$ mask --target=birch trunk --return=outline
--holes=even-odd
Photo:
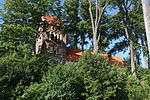
[[[97,54],[98,53],[99,45],[98,46],[99,40],[98,42],[96,34],[93,34],[93,45],[94,49],[93,50],[94,54]]]
[[[131,64],[131,69],[132,75],[134,75],[135,77],[136,73],[136,69],[135,58],[133,45],[130,41],[130,52]]]
[[[144,68],[148,68],[147,59],[146,55],[144,54],[143,53],[144,63]]]
[[[147,41],[149,53],[149,57],[150,55],[150,4],[149,0],[142,0],[143,13],[144,17],[145,26],[146,32]]]
[[[136,76],[136,65],[135,60],[134,49],[133,44],[131,38],[130,40],[129,30],[130,30],[132,29],[128,29],[126,26],[125,29],[126,36],[130,43],[129,47],[130,51],[130,55],[131,65],[131,71],[132,75]]]
[[[111,1],[108,0],[108,1],[103,8],[100,7],[99,2],[100,1],[96,0],[95,4],[96,10],[95,11],[96,15],[95,13],[95,18],[92,16],[94,15],[92,11],[92,5],[91,1],[93,0],[88,0],[89,4],[89,11],[92,25],[93,37],[93,48],[94,46],[93,50],[94,54],[97,54],[99,49],[99,42],[101,34],[102,33],[97,31],[100,29],[97,29],[101,27],[101,23],[100,23],[103,13],[105,9],[109,4]]]
[[[147,58],[147,54],[145,54],[144,49],[145,45],[146,47],[145,38],[141,38],[142,49],[143,55],[144,64],[144,68],[148,68]]]

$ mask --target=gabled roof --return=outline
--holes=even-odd
[[[78,49],[71,48],[67,47],[66,49],[66,53],[65,58],[69,61],[75,61],[79,60],[80,57],[84,55],[83,54],[82,50]],[[104,54],[98,54],[104,57],[107,57],[109,59],[109,63],[112,64],[116,63],[117,64],[120,66],[124,64],[124,58],[120,57],[111,56]],[[94,54],[92,51],[91,54]]]

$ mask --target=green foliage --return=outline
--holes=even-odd
[[[80,32],[80,29],[78,23],[80,23],[81,19],[79,16],[80,16],[80,11],[79,13],[80,7],[80,0],[65,0],[63,6],[63,10],[64,8],[63,17],[62,15],[63,19],[63,20],[65,27],[65,31],[67,35],[68,40],[68,44],[69,42],[70,46],[75,47],[77,47],[78,42],[79,44],[79,39],[81,34],[84,35],[85,36],[84,32],[83,34]]]
[[[102,99],[104,100],[114,98],[118,98],[118,99],[122,97],[122,95],[125,95],[123,90],[124,90],[126,78],[127,78],[125,70],[122,73],[123,69],[119,68],[120,69],[112,68],[110,64],[108,64],[106,60],[102,57],[97,56],[93,56],[89,54],[82,57],[79,61],[80,62],[73,63],[69,63],[62,66],[63,65],[58,65],[49,69],[49,71],[43,76],[42,81],[40,84],[36,83],[31,85],[24,90],[24,94],[23,95],[18,97],[18,100],[46,100],[97,100]]]
[[[120,70],[118,69],[112,68],[112,67],[105,58],[95,55],[94,56],[90,55],[86,55],[77,63],[78,69],[79,73],[80,71],[80,77],[81,75],[84,81],[84,83],[85,93],[82,95],[85,95],[87,100],[95,100],[104,99],[104,100],[117,97],[119,98],[119,91],[121,91],[123,89],[124,83],[123,83],[126,79],[126,72],[120,73]]]
[[[34,84],[30,86],[30,87],[26,89],[24,94],[20,97],[17,99],[22,100],[41,100],[71,100],[82,99],[82,96],[81,98],[80,94],[83,90],[82,89],[82,85],[80,79],[75,72],[75,71],[74,67],[69,67],[73,64],[69,64],[65,66],[59,65],[49,69],[49,70],[46,75],[44,75],[42,79],[42,83],[38,84]]]
[[[36,34],[38,33],[37,29],[41,20],[41,15],[48,14],[57,16],[63,18],[64,25],[68,32],[71,39],[70,44],[76,46],[79,42],[82,46],[87,43],[86,38],[92,38],[91,29],[91,23],[88,9],[89,5],[87,0],[65,0],[63,5],[62,0],[5,0],[4,9],[0,9],[0,17],[4,23],[0,25],[0,100],[68,100],[150,100],[150,70],[139,67],[137,69],[137,77],[133,77],[129,71],[131,65],[128,65],[122,68],[115,65],[110,65],[106,59],[102,57],[95,55],[87,54],[82,57],[78,62],[70,62],[64,65],[59,64],[54,64],[49,57],[38,55],[33,55]],[[146,48],[145,33],[143,23],[142,10],[140,6],[140,3],[135,0],[114,0],[112,7],[120,8],[120,11],[123,11],[122,8],[128,6],[128,15],[123,16],[120,12],[117,13],[112,17],[105,12],[101,20],[101,25],[98,31],[102,32],[100,44],[101,48],[99,49],[105,50],[111,40],[115,40],[120,37],[125,36],[123,20],[128,17],[130,22],[133,33],[131,35],[134,41],[133,42],[136,51],[143,47],[145,56],[147,53]],[[116,44],[112,50],[112,52],[126,50],[126,48],[129,44],[128,40],[124,39],[124,40]],[[106,0],[101,0],[100,4],[102,7]],[[93,5],[92,12],[95,12],[95,8]],[[138,42],[140,39],[142,43]],[[95,1],[91,4],[94,5]],[[116,5],[117,1],[119,5]]]
[[[1,24],[2,30],[0,32],[0,38],[1,40],[0,45],[0,49],[1,53],[0,56],[4,55],[4,54],[9,52],[13,52],[16,51],[14,52],[25,53],[31,53],[32,49],[33,51],[33,46],[35,41],[33,40],[35,37],[35,33],[38,32],[33,29],[33,28],[26,26],[28,27],[24,27],[18,24],[18,25],[13,24],[7,25],[3,24],[2,26]]]
[[[126,84],[126,89],[128,93],[129,100],[149,100],[150,98],[150,84],[148,83],[150,83],[149,79],[145,80],[140,80],[138,79],[134,76],[129,76]]]
[[[110,39],[118,39],[118,37],[121,37],[120,41],[117,41],[117,42],[114,46],[111,51],[112,52],[125,51],[123,52],[127,51],[129,44],[132,43],[133,45],[134,51],[135,49],[134,53],[137,57],[136,58],[138,64],[140,64],[140,55],[141,49],[144,54],[144,56],[147,56],[147,43],[144,26],[143,22],[144,22],[143,18],[141,2],[140,0],[113,0],[111,6],[114,10],[116,7],[116,14],[112,16],[112,24],[111,28],[112,32],[110,36]],[[126,33],[125,32],[125,27],[128,27],[129,36],[129,40],[127,37],[128,37]]]
[[[6,55],[0,58],[0,93],[0,99],[2,100],[6,100],[15,99],[17,95],[21,95],[23,92],[24,87],[30,85],[30,82],[40,82],[41,80],[42,75],[46,72],[49,66],[53,66],[50,59],[46,57],[38,57],[34,55],[29,55],[27,54],[23,56],[18,54],[14,52],[14,53]]]
[[[3,11],[1,18],[3,22],[0,26],[1,31],[0,32],[0,41],[1,39],[0,46],[0,52],[3,52],[0,56],[5,54],[3,53],[14,52],[12,51],[20,52],[19,48],[25,45],[28,45],[28,49],[34,51],[34,49],[35,39],[38,32],[37,30],[41,21],[41,16],[46,14],[55,15],[59,15],[59,14],[61,11],[61,1],[59,0],[55,1],[57,0],[5,0],[4,6],[2,11]],[[57,9],[58,5],[60,7]]]
[[[114,65],[110,65],[106,59],[100,56],[88,54],[84,55],[78,62],[70,62],[64,65],[60,64],[54,65],[49,59],[44,56],[24,56],[25,57],[20,56],[16,53],[3,56],[0,60],[3,63],[0,63],[0,72],[1,70],[0,85],[1,94],[0,96],[2,100],[16,99],[19,100],[113,100],[138,100],[149,99],[150,97],[149,92],[150,94],[150,74],[148,69],[138,68],[138,78],[131,76],[127,67],[118,67]]]

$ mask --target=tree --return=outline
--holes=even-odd
[[[37,82],[41,81],[41,78],[43,74],[47,71],[49,65],[50,66],[51,66],[50,62],[51,62],[49,57],[44,56],[40,57],[38,57],[33,53],[34,49],[35,39],[38,32],[37,30],[39,26],[41,20],[41,16],[45,14],[58,15],[59,15],[55,6],[54,3],[58,3],[54,0],[5,0],[4,8],[3,9],[3,13],[1,13],[0,18],[2,15],[2,19],[3,23],[0,26],[0,53],[1,51],[0,58],[0,84],[0,99],[2,100],[6,100],[15,99],[17,96],[22,94],[25,87],[30,85],[30,82]]]
[[[119,10],[120,15],[122,19],[124,30],[126,39],[129,41],[130,58],[131,62],[131,71],[133,75],[136,75],[136,63],[135,54],[134,50],[135,50],[134,46],[133,46],[135,38],[134,40],[133,38],[135,34],[132,28],[132,26],[133,28],[131,19],[130,14],[130,12],[132,8],[131,6],[135,4],[135,1],[125,0],[124,1],[120,0],[116,0],[114,1],[115,5],[116,6],[117,6]]]
[[[85,16],[87,16],[87,11],[84,9],[88,6],[84,6],[88,4],[87,3],[82,1],[83,0],[65,0],[63,7],[64,11],[62,16],[64,24],[68,39],[68,43],[70,47],[72,47],[77,48],[80,44],[81,46],[82,51],[84,51],[84,45],[88,43],[85,39],[88,38],[88,31],[89,29],[87,28],[88,24],[86,21]],[[82,11],[84,10],[85,12]]]
[[[144,22],[142,14],[142,9],[141,2],[137,1],[134,2],[136,3],[132,3],[132,7],[129,9],[128,10],[129,19],[131,23],[133,34],[130,34],[133,39],[132,40],[134,48],[135,54],[135,59],[137,64],[141,64],[142,63],[140,57],[141,59],[141,52],[143,52],[144,59],[145,58],[147,58],[147,45],[145,33],[143,22]],[[116,54],[118,52],[126,52],[129,46],[129,42],[126,38],[126,35],[124,30],[124,26],[122,19],[123,19],[122,12],[121,14],[119,10],[115,15],[113,15],[111,19],[112,21],[110,25],[111,29],[110,27],[111,32],[109,40],[112,39],[110,40],[115,40],[119,38],[121,38],[119,42],[118,40],[117,43],[115,43],[114,47],[110,50],[110,54],[113,53],[111,54]],[[143,65],[146,65],[146,60],[144,60],[145,64]],[[118,9],[118,7],[116,7],[116,12]],[[121,6],[121,3],[120,4]]]
[[[145,26],[146,32],[147,41],[149,53],[150,56],[150,27],[149,29],[150,23],[150,1],[148,0],[142,0],[143,13],[144,17]]]
[[[3,23],[0,27],[2,28],[1,31],[0,36],[1,40],[0,44],[2,52],[3,51],[10,51],[14,50],[18,52],[21,52],[18,48],[24,45],[31,45],[27,48],[30,50],[34,51],[35,40],[37,33],[38,35],[38,30],[37,30],[40,24],[42,14],[43,15],[48,14],[60,16],[61,9],[60,4],[60,0],[55,1],[55,0],[16,0],[6,0],[5,2],[3,11],[2,16]],[[57,6],[59,6],[58,10],[57,8],[56,5]],[[55,5],[53,5],[54,3]]]
[[[43,75],[47,71],[49,67],[53,67],[54,65],[54,64],[50,58],[45,56],[37,56],[30,53],[30,51],[28,51],[28,55],[26,52],[22,53],[15,52],[8,54],[3,55],[3,57],[0,57],[0,90],[0,100],[8,100],[13,99],[11,100],[16,100],[16,99],[18,95],[22,95],[23,91],[24,90],[26,86],[28,86],[32,83],[36,82],[38,83],[40,82]],[[27,47],[21,49],[25,50],[23,51],[29,50],[25,48]],[[26,55],[26,56],[23,55],[27,54]]]
[[[101,20],[104,13],[104,11],[109,4],[110,2],[110,0],[103,0],[105,1],[105,5],[102,7],[100,6],[103,6],[99,4],[101,3],[97,0],[95,2],[95,8],[96,8],[94,13],[96,13],[95,17],[92,11],[92,1],[90,0],[88,0],[89,4],[89,11],[92,25],[93,39],[93,44],[94,48],[93,51],[95,54],[98,53],[99,47],[99,43],[101,36],[102,32],[101,34],[101,31],[99,31],[99,28],[101,28]]]
[[[71,47],[75,47],[76,49],[78,42],[79,44],[79,37],[80,31],[78,27],[78,24],[81,20],[79,16],[79,0],[66,0],[64,1],[63,10],[64,8],[63,16],[63,20],[65,27],[65,31],[67,34],[68,39],[68,43]]]

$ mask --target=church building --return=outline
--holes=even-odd
[[[73,48],[66,47],[66,35],[63,31],[62,24],[60,20],[55,16],[45,15],[41,17],[41,22],[39,27],[38,30],[39,33],[36,39],[36,43],[35,50],[36,54],[45,54],[49,56],[56,61],[64,63],[68,61],[75,61],[79,60],[79,59],[83,54],[82,50]],[[119,66],[124,64],[124,59],[121,57],[110,56],[105,54],[98,54],[100,55],[108,58],[109,59],[109,63],[112,64],[117,63]],[[91,53],[92,55],[92,52]]]
[[[39,27],[38,30],[39,33],[36,39],[36,54],[42,54],[40,53],[45,54],[51,56],[54,60],[58,61],[65,62],[66,58],[65,60],[66,50],[66,34],[63,33],[61,28],[61,24],[58,18],[55,16],[53,16],[45,15],[41,17],[41,22]]]

